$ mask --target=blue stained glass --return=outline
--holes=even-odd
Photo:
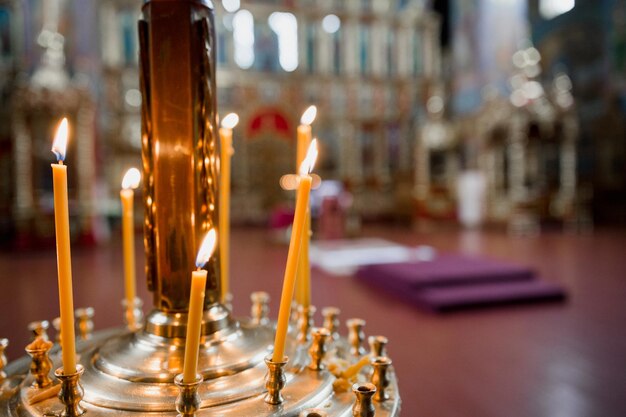
[[[338,31],[333,34],[333,69],[335,74],[340,74],[341,70],[341,38],[340,31]]]
[[[413,73],[415,75],[419,75],[421,71],[421,45],[420,38],[418,34],[414,34],[412,38],[413,38],[413,63],[412,61]]]
[[[218,65],[223,65],[227,64],[226,45],[226,33],[223,29],[221,32],[218,32],[217,39],[217,49],[216,53]]]
[[[360,55],[359,53],[360,67],[360,71],[362,75],[367,74],[368,70],[368,57],[369,35],[369,27],[363,26],[360,30],[360,43],[359,47]]]
[[[136,55],[136,27],[135,29],[136,20],[134,16],[129,12],[124,12],[121,16],[122,35],[123,49],[124,63],[127,65],[131,64],[135,61]]]
[[[397,0],[397,9],[400,10],[404,9],[410,2],[412,0]]]
[[[266,22],[255,20],[254,31],[255,36],[254,49],[255,60],[254,61],[253,68],[257,70],[264,71],[277,72],[280,70],[279,63],[279,56],[278,37],[270,28]]]
[[[11,12],[8,8],[0,8],[0,52],[4,57],[10,56],[11,52],[11,26],[10,22]]]
[[[387,76],[393,76],[395,72],[395,65],[396,61],[394,56],[394,52],[395,36],[393,31],[389,30],[387,33],[387,43],[386,47],[387,63]]]
[[[307,54],[306,59],[307,69],[309,73],[313,73],[315,70],[315,29],[313,25],[307,25],[306,30],[306,52]]]

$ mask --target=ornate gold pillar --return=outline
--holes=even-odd
[[[144,180],[146,271],[149,289],[154,293],[154,306],[163,313],[185,312],[188,308],[191,272],[195,267],[195,258],[200,242],[208,230],[218,224],[218,172],[217,161],[218,155],[215,72],[215,43],[213,13],[207,1],[146,0],[143,7],[143,19],[139,21],[142,106],[142,149]],[[205,307],[218,302],[220,298],[219,275],[219,256],[217,251],[205,267],[208,271]]]

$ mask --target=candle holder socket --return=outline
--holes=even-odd
[[[93,333],[94,327],[93,318],[95,314],[95,311],[93,307],[82,308],[76,309],[75,313],[76,319],[76,326],[78,330],[78,335],[81,340],[87,340],[91,339]]]
[[[268,372],[265,381],[265,386],[267,389],[267,393],[264,399],[266,403],[274,405],[282,404],[284,400],[281,394],[281,392],[286,383],[286,374],[285,376],[284,368],[288,361],[288,357],[284,356],[282,361],[273,361],[271,354],[265,358],[265,362],[268,368]]]
[[[370,353],[372,357],[387,356],[386,351],[386,346],[388,343],[387,337],[380,335],[375,336],[368,336],[368,340],[370,348]]]
[[[353,385],[352,389],[355,396],[355,402],[352,409],[352,413],[353,417],[375,417],[375,408],[372,402],[372,398],[377,389],[372,383],[359,384],[357,383]]]
[[[33,321],[28,324],[28,329],[31,333],[31,342],[39,338],[47,341],[49,338],[47,333],[50,323],[46,320],[42,320],[40,321]]]
[[[200,408],[200,398],[197,392],[199,386],[203,379],[200,374],[196,374],[196,379],[191,382],[183,382],[183,374],[178,374],[174,380],[175,384],[179,387],[179,394],[176,400],[176,409],[181,417],[190,417],[195,416],[196,411]]]
[[[83,365],[78,364],[76,372],[70,374],[66,374],[63,372],[63,368],[58,368],[55,372],[55,377],[61,381],[61,388],[58,396],[61,402],[64,406],[64,410],[60,414],[61,417],[75,417],[83,415],[85,413],[85,409],[80,404],[84,394],[84,391],[80,383],[80,379],[84,371]]]
[[[27,345],[25,349],[27,353],[31,358],[30,371],[34,378],[34,381],[31,386],[39,389],[49,387],[52,383],[52,379],[48,376],[52,368],[52,363],[49,357],[49,352],[53,345],[53,343],[38,336],[34,341]]]
[[[382,402],[389,399],[389,395],[387,389],[390,384],[390,379],[388,375],[388,371],[393,361],[387,357],[378,356],[380,357],[372,357],[372,358],[370,363],[373,369],[371,377],[371,381],[376,387],[376,392],[373,397],[374,400],[378,402]]]
[[[133,300],[133,305],[129,308],[127,299],[124,299],[121,301],[124,313],[124,322],[130,331],[135,331],[139,330],[143,328],[144,321],[143,308],[143,302],[141,298],[135,297]]]
[[[366,323],[365,320],[357,318],[347,319],[346,324],[349,330],[348,340],[350,345],[350,354],[354,356],[361,356],[365,354],[365,350],[362,344],[365,338],[365,335],[363,329]]]
[[[322,314],[324,318],[323,327],[329,330],[331,337],[333,341],[339,340],[340,336],[339,331],[340,322],[339,317],[340,313],[340,309],[336,307],[326,307],[322,309]]]
[[[9,340],[6,338],[0,338],[0,382],[6,379],[7,375],[4,370],[4,369],[8,362],[5,352],[5,351],[9,344]]]
[[[311,332],[313,340],[309,349],[309,353],[311,358],[311,362],[309,365],[310,370],[319,371],[324,370],[326,367],[323,360],[327,351],[327,342],[330,337],[330,333],[328,329],[324,328],[313,328]]]
[[[269,305],[270,297],[268,293],[263,291],[257,291],[252,293],[251,293],[250,297],[252,302],[251,313],[252,320],[250,321],[254,324],[259,325],[263,325],[269,323]]]

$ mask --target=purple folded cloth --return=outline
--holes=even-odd
[[[533,281],[505,282],[456,287],[434,288],[417,291],[412,294],[413,301],[421,307],[432,311],[441,312],[471,308],[502,305],[564,300],[566,296],[564,289],[558,285],[538,280]]]
[[[450,254],[443,254],[430,261],[370,265],[360,268],[357,273],[357,278],[361,281],[371,284],[397,297],[426,310],[437,312],[444,312],[469,308],[499,305],[563,300],[566,294],[562,287],[536,279],[534,271],[529,268],[494,260]]]
[[[369,265],[361,267],[357,272],[358,277],[370,282],[380,281],[397,289],[415,289],[455,285],[473,285],[477,283],[508,281],[526,281],[534,279],[534,271],[529,268],[508,263],[489,259],[450,254],[441,254],[431,261],[421,261],[402,263]]]

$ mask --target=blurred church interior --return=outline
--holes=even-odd
[[[248,315],[248,294],[263,287],[271,294],[271,311],[276,314],[295,198],[285,175],[296,172],[296,131],[303,111],[312,104],[318,108],[312,130],[321,147],[315,172],[322,182],[312,193],[311,281],[313,305],[341,305],[343,320],[359,313],[367,322],[367,332],[388,335],[406,416],[531,416],[622,415],[626,413],[624,355],[626,215],[626,0],[215,0],[217,108],[221,117],[235,111],[241,120],[234,130],[230,210],[232,226],[231,269],[234,314]],[[123,174],[130,166],[142,167],[142,95],[140,90],[137,25],[143,2],[139,0],[0,0],[0,317],[0,337],[9,337],[9,359],[22,356],[29,322],[58,317],[57,298],[37,302],[37,292],[56,292],[55,236],[50,144],[59,118],[67,116],[71,127],[68,153],[70,214],[76,306],[94,306],[96,329],[122,324],[121,309],[108,307],[123,298],[119,189]],[[468,282],[447,292],[433,285],[411,299],[386,290],[380,277],[400,273],[392,266],[438,259],[488,259],[523,267],[539,278],[530,286],[493,288],[482,282],[468,295]],[[151,297],[143,280],[143,216],[141,186],[135,199],[138,293],[148,307]],[[471,264],[449,273],[463,275],[473,270]]]

